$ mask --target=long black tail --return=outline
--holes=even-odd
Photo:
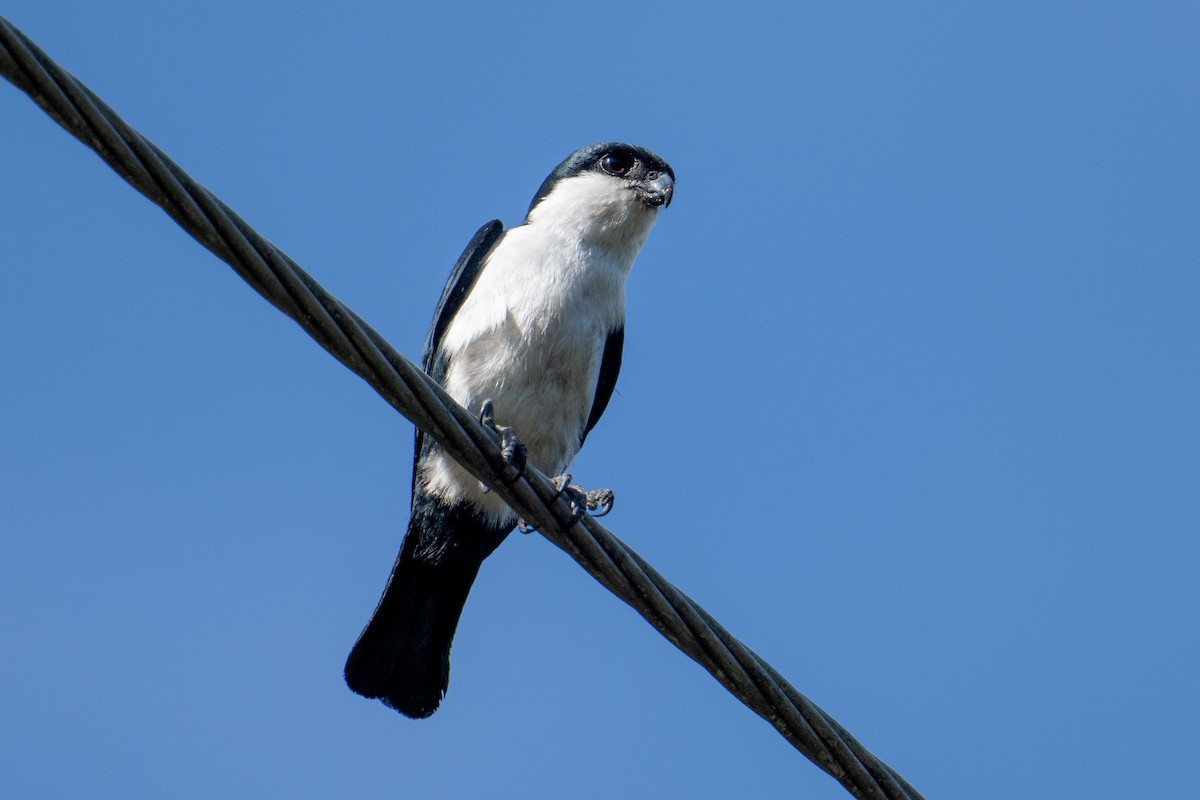
[[[381,699],[385,704],[412,718],[426,718],[436,711],[448,685],[450,652],[454,635],[464,605],[483,560],[502,542],[508,531],[485,526],[464,507],[446,507],[422,497],[414,506],[412,518],[390,577],[375,612],[350,653],[345,668],[345,679],[350,689],[366,697]]]

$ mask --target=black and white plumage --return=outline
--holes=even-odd
[[[529,462],[553,476],[565,470],[606,408],[619,372],[624,338],[626,282],[634,262],[661,210],[672,201],[675,173],[664,160],[642,147],[604,142],[576,151],[542,182],[523,224],[505,231],[499,221],[489,222],[476,233],[450,274],[425,343],[422,367],[466,408],[478,412],[487,400],[493,401],[496,424],[513,428],[527,449]],[[412,515],[402,546],[379,604],[346,662],[345,677],[351,689],[418,719],[435,712],[448,685],[450,648],[460,614],[480,566],[515,526],[516,513],[418,431],[414,459]]]

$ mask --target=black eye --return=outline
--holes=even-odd
[[[602,170],[609,174],[616,176],[624,176],[633,168],[634,162],[630,156],[618,153],[608,153],[601,157],[599,164]]]

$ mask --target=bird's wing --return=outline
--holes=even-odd
[[[504,232],[503,224],[498,220],[493,220],[480,228],[469,242],[450,273],[439,301],[425,341],[422,356],[422,368],[440,383],[444,375],[434,374],[438,366],[435,362],[438,348],[447,329],[469,292],[476,282],[488,255]]]
[[[580,438],[581,444],[603,414],[613,393],[621,365],[624,339],[624,327],[622,326],[609,334],[606,340],[601,360],[595,395],[588,419]]]
[[[445,285],[425,340],[422,355],[422,367],[439,385],[443,383],[447,367],[446,360],[438,357],[438,350],[443,336],[471,289],[475,285],[489,254],[504,233],[503,224],[498,220],[493,220],[480,228],[472,238],[455,264]],[[416,492],[417,466],[424,447],[424,435],[418,427],[415,433],[413,480],[413,495],[415,500]]]

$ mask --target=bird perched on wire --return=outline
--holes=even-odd
[[[552,476],[565,470],[606,408],[620,369],[624,337],[626,282],[634,262],[662,208],[671,204],[675,173],[662,158],[639,146],[604,142],[575,151],[541,183],[523,224],[507,230],[496,220],[478,230],[450,274],[424,345],[423,368],[456,400],[500,433],[505,458],[520,468],[526,458]],[[348,658],[344,676],[351,689],[417,719],[434,714],[448,686],[450,646],[465,602],[483,560],[495,550],[517,523],[517,514],[418,430],[416,435],[411,519],[390,577],[376,609]],[[583,494],[562,475],[556,482],[578,506],[611,506],[611,491]]]

